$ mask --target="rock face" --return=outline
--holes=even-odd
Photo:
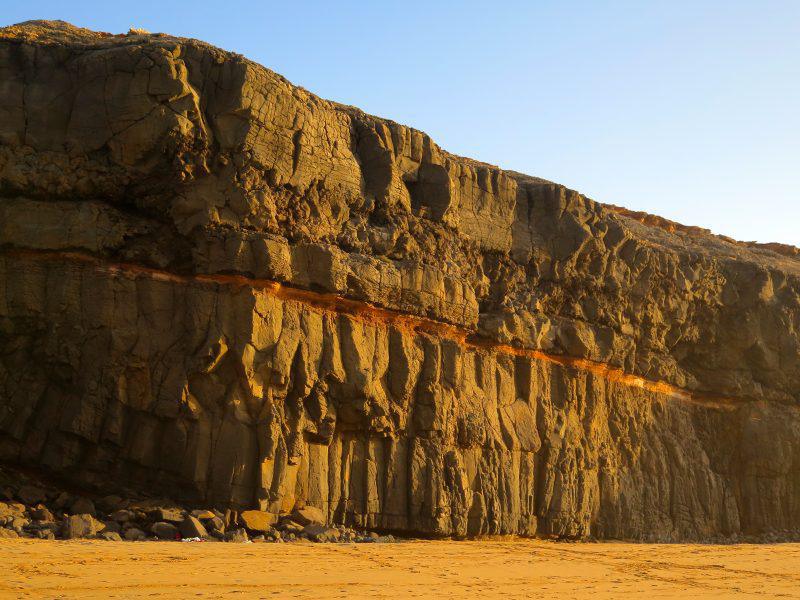
[[[519,534],[659,540],[683,540],[775,532],[790,538],[800,533],[800,261],[792,248],[743,244],[594,202],[562,186],[448,154],[423,133],[314,96],[255,63],[203,43],[159,34],[108,35],[56,22],[31,22],[0,30],[0,460],[51,471],[82,485],[126,487],[168,494],[183,502],[278,514],[311,505],[332,523],[434,535]]]

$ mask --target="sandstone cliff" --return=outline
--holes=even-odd
[[[419,131],[320,99],[255,63],[195,40],[153,34],[108,35],[56,22],[31,22],[0,30],[0,460],[54,472],[86,486],[135,488],[167,493],[181,501],[281,512],[306,503],[323,509],[331,521],[378,529],[446,535],[507,533],[673,540],[774,532],[800,537],[800,260],[793,248],[745,244],[594,202],[562,186],[449,154]]]

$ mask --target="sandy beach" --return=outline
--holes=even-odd
[[[336,545],[318,544],[133,543],[80,541],[3,540],[0,544],[0,597],[5,598],[262,598],[422,598],[435,596],[451,598],[521,598],[530,596],[568,598],[724,598],[739,597],[800,598],[800,544],[754,545],[645,545],[618,543],[574,544],[519,540],[466,542],[420,541],[392,544]]]

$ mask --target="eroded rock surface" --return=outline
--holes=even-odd
[[[195,40],[145,34],[111,36],[52,22],[30,22],[0,32],[0,459],[52,471],[85,485],[135,488],[166,493],[182,502],[279,514],[307,505],[321,510],[331,524],[442,535],[507,533],[673,540],[800,530],[800,261],[790,248],[744,244],[658,219],[598,204],[563,186],[448,154],[422,132],[317,98],[257,64]]]

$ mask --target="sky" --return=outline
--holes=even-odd
[[[251,58],[317,94],[423,130],[447,151],[562,183],[594,199],[652,213],[742,240],[775,241],[800,246],[800,0],[550,1],[417,2],[348,1],[136,0],[0,0],[0,25],[38,18],[59,19],[93,29],[118,33],[133,27],[201,39]]]

